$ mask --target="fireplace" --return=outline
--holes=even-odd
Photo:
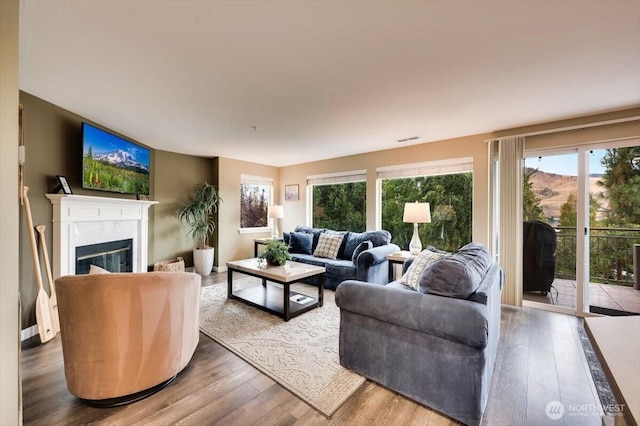
[[[89,273],[91,264],[112,272],[132,272],[132,249],[133,239],[120,240],[76,247],[76,266],[75,271],[77,275]]]
[[[125,240],[130,242],[127,250],[102,255],[108,263],[104,269],[115,271],[119,268],[132,272],[146,272],[148,267],[147,261],[148,245],[148,209],[157,202],[151,201],[89,196],[70,194],[46,194],[53,206],[53,259],[52,266],[54,278],[66,275],[81,274],[91,263],[98,260],[91,261],[81,270],[76,258],[86,256],[91,253],[78,254],[78,250],[83,251],[86,246],[108,244]],[[100,253],[124,249],[106,246]],[[116,259],[128,252],[125,259]],[[109,256],[112,260],[106,260]]]

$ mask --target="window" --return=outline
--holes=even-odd
[[[273,197],[273,180],[269,178],[241,175],[240,220],[241,231],[256,232],[262,232],[269,229],[267,210]]]
[[[431,245],[443,250],[454,251],[472,241],[472,223],[473,163],[471,158],[458,159],[380,168],[377,171],[381,211],[381,227],[392,234],[394,243],[407,251],[413,232],[413,225],[402,221],[405,202],[430,202],[432,223],[419,225],[420,238],[424,246]]]
[[[314,227],[336,230],[347,230],[357,232],[362,232],[366,230],[366,170],[307,177],[307,182],[311,189],[311,210],[312,214],[311,223]]]

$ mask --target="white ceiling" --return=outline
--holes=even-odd
[[[397,138],[420,137],[402,146],[626,108],[640,105],[640,1],[212,1],[56,1],[22,0],[20,28],[20,89],[157,149],[203,156],[218,156],[280,166],[398,147]]]

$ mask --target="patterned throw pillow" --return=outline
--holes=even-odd
[[[332,259],[336,259],[345,235],[321,233],[319,237],[318,245],[313,253],[314,256],[319,257]]]
[[[401,279],[401,283],[417,291],[419,290],[419,279],[424,270],[431,266],[436,262],[446,256],[445,254],[435,252],[425,249],[419,254],[409,267]]]

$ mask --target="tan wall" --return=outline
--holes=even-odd
[[[156,150],[153,166],[154,194],[154,200],[160,203],[152,207],[153,224],[150,228],[149,257],[149,264],[182,255],[187,266],[193,265],[192,250],[196,244],[192,237],[187,235],[189,228],[177,219],[177,212],[189,199],[191,191],[194,185],[205,181],[217,185],[217,177],[214,172],[214,159],[210,159]]]
[[[19,57],[18,50],[19,28],[19,2],[15,0],[2,0],[0,4],[0,228],[0,417],[0,425],[18,425],[22,423],[20,404],[20,384],[19,333],[20,329],[19,312],[19,255],[16,249],[19,243],[18,160],[18,120],[19,86],[18,71]]]
[[[279,169],[275,167],[225,158],[218,158],[218,172],[220,194],[223,200],[219,210],[218,233],[218,238],[216,270],[225,270],[227,261],[253,257],[253,239],[259,237],[270,237],[270,232],[244,234],[240,234],[240,180],[242,174],[270,178],[274,179],[274,200],[281,200],[282,191],[279,178]],[[289,213],[285,205],[285,218]],[[282,220],[279,227],[282,232]]]
[[[293,230],[296,225],[304,225],[306,219],[305,212],[307,191],[306,184],[307,176],[320,174],[359,170],[367,170],[367,230],[375,229],[376,179],[376,168],[380,167],[465,157],[473,157],[474,164],[473,183],[473,240],[487,245],[489,239],[488,218],[488,154],[486,140],[490,135],[483,134],[443,141],[416,145],[323,161],[308,163],[282,168],[280,172],[281,185],[300,184],[300,200],[295,202],[291,201],[283,201],[285,208],[285,216],[280,230],[288,231]]]

